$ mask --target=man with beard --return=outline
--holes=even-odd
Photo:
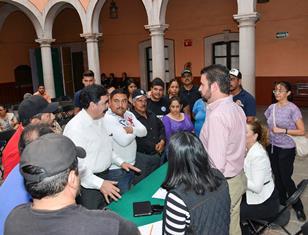
[[[61,235],[92,234],[104,234],[108,235],[131,234],[139,234],[138,230],[135,225],[130,222],[126,221],[117,215],[111,212],[103,210],[90,211],[83,207],[76,204],[75,199],[79,192],[80,180],[78,169],[78,160],[86,156],[84,149],[75,146],[73,142],[68,138],[62,135],[51,133],[41,137],[26,146],[21,156],[20,169],[25,181],[25,185],[27,190],[33,199],[32,203],[23,204],[15,208],[10,214],[5,223],[5,235],[15,235],[28,234],[37,235],[43,233],[47,235],[57,234]]]
[[[37,92],[36,92],[32,95],[37,95],[41,96],[49,103],[51,103],[51,98],[47,93],[45,89],[44,85],[39,85],[38,88]]]
[[[7,144],[3,152],[2,159],[2,163],[4,171],[4,180],[19,162],[20,158],[20,154],[18,149],[18,145],[20,137],[24,128],[25,127],[30,124],[34,124],[32,125],[43,123],[47,124],[51,126],[55,120],[55,116],[53,113],[57,111],[58,107],[58,103],[54,102],[53,103],[49,103],[41,96],[34,95],[26,99],[21,102],[18,108],[18,116],[21,123],[16,131]]]
[[[240,71],[234,68],[230,70],[230,89],[231,93],[233,96],[233,101],[239,105],[243,110],[245,113],[247,119],[247,123],[253,122],[256,115],[256,102],[253,96],[245,90],[243,88],[241,83],[242,79],[242,75]]]
[[[231,200],[231,210],[230,235],[236,235],[241,234],[240,223],[240,209],[241,199],[246,189],[246,178],[243,171],[244,161],[246,146],[246,118],[244,112],[238,105],[234,103],[230,95],[230,88],[229,71],[224,65],[212,65],[201,70],[201,84],[199,90],[203,98],[207,100],[207,117],[200,133],[200,138],[214,165],[214,167],[221,171],[226,178],[229,186],[229,192]]]
[[[80,97],[80,101],[82,109],[74,118],[69,121],[64,130],[63,134],[71,139],[75,144],[84,148],[87,154],[86,158],[79,160],[79,167],[81,174],[81,193],[78,202],[89,209],[96,209],[103,208],[108,203],[110,198],[116,200],[121,197],[119,187],[118,189],[116,181],[109,180],[108,175],[110,166],[113,163],[127,171],[131,169],[135,169],[133,165],[127,163],[116,154],[113,149],[112,138],[108,133],[104,124],[104,116],[108,108],[109,97],[106,89],[100,85],[93,84],[84,88],[81,92]]]

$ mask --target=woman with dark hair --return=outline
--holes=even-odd
[[[167,92],[168,92],[167,96],[166,97],[168,101],[173,97],[179,97],[180,85],[179,81],[175,78],[171,80],[170,80]],[[181,98],[181,100],[182,106],[181,111],[186,114],[190,117],[191,117],[190,106],[189,107],[189,102],[183,98]]]
[[[229,233],[230,211],[230,200],[227,182],[222,174],[218,170],[211,167],[208,155],[201,142],[195,135],[188,132],[180,132],[172,136],[169,143],[168,150],[169,163],[166,178],[162,186],[168,190],[165,202],[165,206],[163,216],[163,234],[209,234],[224,235]]]
[[[18,122],[16,118],[13,113],[9,113],[7,107],[5,105],[1,105],[0,103],[0,131],[6,131],[14,129],[17,129],[18,125]]]
[[[172,97],[169,101],[169,108],[170,112],[167,115],[163,116],[162,121],[164,125],[165,129],[166,137],[167,144],[168,143],[171,136],[175,133],[182,131],[188,131],[192,132],[194,131],[194,127],[191,121],[189,116],[186,114],[181,112],[182,103],[179,97],[175,96],[176,97]]]
[[[124,89],[127,85],[127,83],[129,79],[129,77],[128,77],[126,72],[123,72],[121,75],[121,81],[119,83],[119,88],[123,88]]]
[[[138,87],[136,81],[133,79],[130,78],[126,80],[125,89],[124,89],[127,94],[129,103],[128,105],[130,110],[132,106],[132,95],[134,91],[138,89]]]
[[[284,81],[276,82],[273,92],[277,101],[277,103],[270,105],[265,112],[265,117],[266,117],[270,135],[270,145],[266,148],[269,155],[277,189],[279,193],[280,204],[285,204],[287,199],[296,191],[296,186],[292,178],[293,170],[293,166],[296,154],[295,143],[289,135],[296,136],[303,136],[305,133],[304,123],[300,109],[293,103],[289,101],[291,94],[291,87],[290,83]],[[301,200],[299,199],[293,206],[296,212],[297,219],[305,222],[306,218]]]
[[[244,171],[247,178],[247,187],[246,194],[243,195],[240,210],[241,221],[243,222],[248,219],[267,219],[272,217],[278,213],[279,207],[279,196],[274,184],[270,162],[269,158],[265,149],[268,143],[267,129],[261,125],[259,121],[254,121],[254,122],[247,124],[246,143],[247,153],[244,162]],[[246,234],[243,229],[243,234]]]

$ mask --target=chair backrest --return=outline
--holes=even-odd
[[[298,188],[289,198],[286,202],[286,206],[289,206],[295,204],[298,200],[302,193],[303,193],[308,182],[308,180],[306,179],[302,180],[298,185]]]
[[[306,222],[306,223],[302,225],[301,230],[303,234],[304,235],[308,235],[308,222]]]
[[[8,142],[11,137],[13,136],[16,130],[14,129],[10,129],[12,130],[8,130],[0,132],[0,140],[2,140]]]
[[[285,221],[289,219],[291,217],[283,216],[281,215],[287,215],[286,212],[289,206],[295,204],[298,200],[302,193],[303,193],[308,182],[308,180],[307,179],[303,179],[298,185],[297,189],[286,202],[286,205],[282,206],[279,210],[278,214],[275,216],[270,220],[269,219],[269,223],[276,223],[277,221],[277,224],[281,225],[286,222],[279,222],[280,220]],[[279,218],[282,216],[284,218]],[[284,219],[285,218],[287,219]]]
[[[301,227],[301,228],[298,232],[297,231],[295,235],[300,235],[300,234],[304,235],[308,235],[308,222],[304,223]]]

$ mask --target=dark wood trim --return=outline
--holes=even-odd
[[[302,76],[277,76],[273,77],[259,76],[260,77],[256,77],[256,85],[255,89],[256,93],[256,99],[257,105],[266,105],[264,106],[271,105],[273,96],[272,95],[272,91],[274,87],[275,82],[282,81],[287,81],[291,84],[293,88],[292,92],[294,96],[293,102],[299,106],[300,107],[308,107],[308,97],[296,95],[296,84],[299,83],[308,83],[308,77]]]
[[[25,93],[33,93],[33,89],[32,84],[24,85],[18,85],[18,84],[14,82],[9,82],[11,83],[0,83],[0,103],[3,104],[16,104],[21,102]]]

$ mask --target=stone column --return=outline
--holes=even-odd
[[[101,84],[100,75],[100,62],[99,55],[98,42],[98,38],[102,36],[102,33],[85,33],[80,35],[80,36],[86,39],[87,50],[88,64],[88,68],[94,72],[95,79],[95,83],[97,84]]]
[[[168,27],[170,25],[163,24],[165,25],[147,25],[144,27],[150,31],[151,40],[152,54],[152,64],[153,78],[158,77],[165,81],[165,65],[164,44],[164,32]]]
[[[51,43],[55,41],[55,39],[52,39],[40,38],[35,40],[36,42],[40,44],[41,50],[41,56],[43,73],[43,77],[45,89],[47,92],[51,97],[51,98],[55,98],[55,91],[54,78],[53,67],[52,58],[51,47]]]
[[[255,59],[256,55],[255,50],[255,23],[259,18],[259,14],[256,12],[253,13],[234,15],[233,18],[239,22],[239,64],[240,68],[239,68],[241,72],[243,77],[242,82],[244,88],[255,97],[255,75],[256,77],[255,70]]]

